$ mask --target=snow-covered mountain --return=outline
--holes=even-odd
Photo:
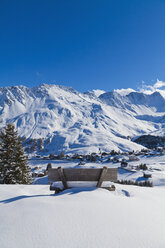
[[[0,129],[9,122],[14,123],[18,131],[19,135],[25,137],[26,141],[30,143],[32,139],[36,139],[35,144],[40,144],[40,150],[44,153],[57,153],[62,151],[75,153],[76,152],[82,153],[97,152],[101,149],[102,151],[119,150],[138,150],[143,147],[131,141],[130,138],[144,134],[149,134],[164,135],[165,131],[165,99],[161,93],[157,92],[150,94],[140,93],[130,89],[126,90],[107,92],[97,90],[92,92],[81,93],[71,88],[62,86],[43,84],[37,87],[28,88],[24,86],[6,87],[0,88]]]

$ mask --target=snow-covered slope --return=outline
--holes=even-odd
[[[149,188],[116,184],[116,192],[110,192],[104,189],[88,188],[81,188],[69,189],[58,195],[50,193],[48,185],[0,185],[0,247],[5,248],[48,248],[68,248],[110,248],[126,248],[130,247],[139,248],[163,248],[165,243],[164,227],[165,225],[164,211],[165,207],[165,201],[164,197],[165,191],[165,187],[159,187]]]
[[[8,122],[14,123],[20,135],[26,137],[26,139],[42,139],[42,149],[43,153],[56,153],[61,151],[86,153],[89,152],[98,152],[99,150],[108,151],[113,149],[118,150],[137,150],[143,147],[129,140],[127,136],[132,137],[143,134],[154,133],[164,135],[165,104],[165,100],[162,95],[158,92],[149,95],[131,90],[125,91],[119,91],[109,92],[101,94],[104,91],[92,91],[95,93],[80,93],[71,88],[61,86],[44,84],[37,87],[29,88],[22,86],[8,87],[0,88],[0,129]]]

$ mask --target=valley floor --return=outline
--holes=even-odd
[[[29,164],[33,171],[36,167],[40,168],[34,171],[38,173],[45,171],[46,168],[48,163],[51,163],[52,167],[56,168],[60,166],[64,168],[97,168],[105,166],[111,168],[119,168],[118,171],[118,179],[121,180],[127,180],[136,181],[140,182],[145,180],[144,176],[143,178],[143,173],[149,173],[153,176],[151,177],[153,178],[149,179],[153,184],[155,186],[165,186],[165,155],[160,155],[162,156],[137,156],[138,160],[136,161],[128,161],[128,165],[127,168],[121,168],[121,167],[120,163],[118,163],[108,162],[106,157],[102,162],[96,161],[98,162],[88,162],[83,165],[79,165],[79,160],[75,161],[59,160],[54,160],[30,159]],[[35,182],[33,183],[38,184],[48,184],[47,176],[42,178],[36,178]],[[145,171],[132,169],[135,167],[141,164],[146,164],[147,168],[149,168]],[[127,157],[122,155],[120,159]]]
[[[164,248],[165,244],[165,233],[164,229],[165,225],[165,186],[151,188],[122,185],[116,184],[116,192],[110,192],[104,189],[88,188],[77,188],[66,190],[62,194],[55,195],[49,191],[49,185],[0,185],[0,247],[5,248],[55,248],[85,248],[126,248],[130,247],[139,248]]]

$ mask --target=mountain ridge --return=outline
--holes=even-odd
[[[69,153],[84,153],[113,150],[139,150],[143,147],[131,141],[130,138],[146,134],[164,135],[165,127],[164,123],[165,109],[165,99],[158,91],[151,94],[146,94],[134,91],[128,90],[128,94],[121,94],[115,90],[111,92],[106,92],[99,90],[95,90],[91,92],[82,93],[75,90],[73,88],[59,85],[42,84],[42,85],[30,88],[23,86],[0,87],[0,128],[2,128],[9,122],[14,123],[19,134],[27,140],[42,140],[42,149],[34,151],[34,153],[58,153],[62,151]]]

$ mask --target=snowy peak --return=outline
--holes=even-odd
[[[99,99],[103,102],[108,105],[117,107],[117,108],[121,107],[124,108],[124,101],[125,103],[124,97],[116,92],[109,92],[105,93],[99,96]]]
[[[97,90],[93,90],[92,93],[97,97],[98,97],[106,92],[103,90],[95,89]]]
[[[105,92],[97,90],[92,93],[80,93],[72,88],[55,85],[43,84],[37,87],[29,88],[23,86],[5,87],[0,89],[0,126],[1,128],[9,122],[14,123],[20,135],[26,137],[27,140],[31,139],[36,140],[42,139],[42,152],[47,153],[53,153],[62,151],[69,152],[97,152],[100,150],[108,151],[113,149],[118,150],[136,150],[141,149],[141,146],[134,143],[129,139],[142,134],[164,134],[164,126],[163,122],[165,114],[165,100],[159,92],[148,94],[128,90],[120,92],[116,90],[112,92]],[[35,152],[39,152],[36,147]]]
[[[129,99],[132,104],[143,105],[145,104],[146,105],[150,107],[151,106],[158,106],[160,107],[165,101],[165,100],[159,92],[155,92],[149,95],[142,93],[136,92],[132,92],[126,96]]]
[[[116,92],[122,96],[125,96],[132,92],[136,92],[136,91],[130,88],[126,89],[115,89],[114,92]]]

